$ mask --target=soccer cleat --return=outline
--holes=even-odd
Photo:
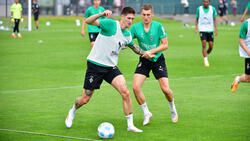
[[[18,38],[22,38],[22,35],[20,34],[18,34]]]
[[[13,33],[11,37],[13,38],[16,38],[16,35],[14,34]]]
[[[134,126],[130,127],[128,127],[127,130],[133,132],[143,132],[143,131],[139,129]]]
[[[204,59],[204,63],[205,67],[209,67],[210,66],[208,61],[205,61]]]
[[[233,92],[235,92],[236,91],[239,84],[237,81],[237,78],[239,81],[240,77],[238,76],[236,76],[231,86],[232,93]]]
[[[71,108],[70,110],[65,121],[65,124],[67,128],[71,128],[75,114]]]
[[[176,111],[176,110],[172,111],[171,112],[171,118],[173,123],[176,123],[178,120],[178,115]]]
[[[146,125],[149,124],[150,120],[152,117],[152,113],[150,112],[146,115],[144,115],[143,127],[144,126]]]

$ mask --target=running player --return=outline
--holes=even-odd
[[[36,27],[35,30],[38,30],[39,20],[38,22],[39,14],[39,9],[40,7],[38,3],[37,4],[37,0],[33,0],[32,9],[32,11],[34,15],[34,19]]]
[[[211,0],[203,0],[203,6],[201,6],[197,8],[196,17],[196,25],[195,32],[198,33],[198,29],[200,33],[200,37],[202,44],[202,50],[204,61],[204,65],[207,67],[209,67],[208,56],[209,52],[210,54],[213,48],[214,39],[213,32],[217,35],[217,31],[216,16],[217,15],[216,10],[213,6],[209,5],[210,1]],[[206,50],[206,42],[208,42],[209,46],[208,50]]]
[[[240,76],[236,76],[233,83],[232,84],[231,88],[233,93],[234,92],[235,92],[240,82],[245,82],[250,83],[250,19],[247,19],[242,25],[240,30],[239,39],[239,50],[240,56],[245,58],[245,74],[244,74]]]
[[[19,2],[19,0],[15,0],[11,7],[11,13],[12,17],[11,22],[15,24],[14,27],[12,35],[12,38],[16,38],[15,32],[17,32],[18,38],[22,38],[22,36],[19,31],[19,25],[20,21],[23,22],[22,13],[22,6]]]
[[[101,5],[100,7],[101,0],[93,0],[94,5],[88,8],[85,13],[84,17],[87,18],[93,15],[101,13],[105,11],[105,10]],[[88,25],[88,29],[89,37],[91,45],[91,49],[92,48],[97,37],[100,31],[100,28],[96,26],[90,25]],[[82,24],[82,28],[81,35],[84,36],[85,36],[85,32],[84,28],[85,24],[85,20],[84,18]],[[102,17],[100,17],[100,19],[104,19],[106,17],[104,16]]]
[[[139,62],[135,71],[133,83],[133,89],[136,99],[138,103],[141,107],[144,113],[144,118],[143,125],[148,125],[149,121],[152,116],[152,114],[149,110],[146,103],[145,97],[141,89],[142,86],[147,77],[148,77],[151,70],[158,81],[160,85],[161,89],[169,103],[172,121],[172,122],[176,123],[178,121],[178,117],[174,102],[173,92],[169,87],[167,69],[164,56],[162,52],[168,48],[167,34],[163,26],[159,23],[155,21],[152,21],[152,17],[154,16],[153,9],[152,5],[144,4],[141,9],[142,22],[135,24],[131,27],[131,33],[133,38],[137,38],[140,47],[145,53],[143,57],[149,54],[155,54],[156,57],[146,59],[141,57],[139,58]]]
[[[110,17],[112,13],[109,9],[101,13],[92,16],[86,19],[86,23],[89,24],[100,27],[101,31],[97,38],[95,43],[90,53],[87,58],[87,68],[84,85],[83,93],[82,97],[77,98],[75,103],[72,108],[69,112],[65,122],[67,128],[71,127],[76,111],[79,108],[83,105],[87,104],[95,90],[95,89],[99,89],[101,84],[103,80],[107,81],[110,84],[121,94],[123,101],[123,107],[127,120],[127,131],[138,132],[142,132],[142,130],[136,128],[133,123],[132,104],[129,92],[127,88],[126,82],[124,77],[120,71],[117,66],[118,60],[118,55],[120,51],[125,45],[130,47],[134,52],[143,56],[144,52],[139,47],[135,45],[132,39],[130,32],[126,30],[131,25],[134,18],[135,12],[133,8],[129,7],[125,7],[121,13],[121,18],[120,22],[110,19],[98,20],[99,17],[105,16]],[[146,57],[154,57],[154,54],[147,53]]]

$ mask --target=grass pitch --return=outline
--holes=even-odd
[[[240,25],[233,26],[235,27],[218,25],[218,35],[215,39],[214,49],[209,56],[210,68],[204,67],[201,51],[201,43],[198,34],[194,34],[194,28],[185,28],[182,23],[156,18],[154,20],[161,22],[167,30],[169,45],[169,49],[164,52],[168,69],[170,86],[174,93],[176,106],[179,116],[179,122],[175,124],[171,122],[168,104],[157,82],[152,75],[144,82],[143,89],[149,108],[154,115],[148,126],[142,127],[143,113],[136,101],[132,89],[133,74],[138,62],[138,55],[134,54],[130,49],[122,50],[119,56],[119,68],[126,78],[133,102],[134,124],[145,132],[141,133],[131,133],[126,131],[126,119],[123,113],[121,96],[113,87],[104,82],[100,90],[96,91],[88,104],[78,110],[71,130],[65,127],[64,121],[69,110],[72,106],[76,97],[81,96],[86,68],[86,58],[90,50],[89,36],[81,37],[80,33],[81,27],[76,26],[75,21],[78,17],[41,17],[39,31],[22,32],[23,39],[11,39],[11,31],[0,31],[0,129],[5,129],[83,138],[101,140],[97,134],[97,128],[99,124],[106,121],[112,123],[115,128],[115,136],[110,140],[141,140],[196,141],[246,141],[250,139],[250,85],[242,82],[235,93],[231,93],[230,86],[235,76],[244,73],[244,59],[239,57],[238,50],[238,37]],[[50,140],[75,140],[62,138],[28,134],[3,131],[0,130],[0,140],[5,141]],[[44,26],[47,21],[51,21],[51,26]],[[138,22],[141,18],[137,17],[134,23]]]

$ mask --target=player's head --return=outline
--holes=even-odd
[[[121,21],[125,26],[126,28],[130,27],[134,19],[135,14],[135,10],[131,7],[125,7],[122,9],[121,16]]]
[[[96,6],[99,6],[101,2],[101,0],[93,0],[93,4]]]
[[[143,21],[143,23],[147,23],[145,24],[151,23],[152,19],[152,18],[154,15],[153,9],[152,5],[148,4],[146,4],[142,6],[141,9],[141,14]]]
[[[210,1],[211,0],[203,0],[203,4],[206,9],[209,5]]]
[[[13,1],[16,3],[17,3],[20,1],[18,0]]]
[[[37,2],[37,0],[33,0],[33,3],[36,4]]]

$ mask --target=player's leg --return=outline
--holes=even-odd
[[[146,103],[145,97],[141,89],[142,86],[146,78],[149,77],[149,73],[151,69],[150,67],[152,63],[148,60],[144,58],[140,57],[139,60],[139,62],[136,69],[133,82],[133,91],[137,101],[144,113],[144,118],[143,125],[147,125],[149,123],[151,116],[152,118],[152,113],[150,112]]]
[[[136,132],[141,132],[143,131],[135,127],[133,121],[132,104],[132,99],[131,101],[129,90],[127,88],[126,82],[124,77],[123,75],[119,75],[115,77],[112,81],[111,85],[121,94],[123,102],[123,107],[124,113],[127,119],[127,128],[128,126],[127,130],[129,131]]]
[[[207,51],[207,54],[210,54],[213,48],[213,44],[214,40],[213,33],[207,33],[208,35],[208,41],[207,39],[209,46],[209,47]]]
[[[75,103],[71,109],[70,109],[66,119],[65,122],[66,127],[69,128],[73,125],[72,124],[77,108],[78,109],[82,106],[88,103],[91,97],[94,92],[95,89],[99,89],[101,84],[103,80],[103,76],[98,74],[106,70],[102,67],[98,66],[90,62],[87,62],[87,70],[85,76],[84,87],[82,96],[76,99]]]
[[[93,48],[93,46],[95,42],[93,42],[95,41],[91,42],[91,48]]]
[[[93,48],[94,44],[96,39],[99,34],[100,33],[89,33],[89,37],[91,45],[91,48]]]
[[[94,92],[94,90],[89,90],[83,89],[83,93],[81,97],[77,98],[74,105],[73,106],[69,111],[65,121],[65,124],[67,128],[71,128],[73,121],[74,118],[76,113],[76,110],[82,106],[88,103]]]
[[[207,68],[209,65],[207,56],[206,45],[207,40],[208,36],[207,38],[207,33],[205,32],[200,32],[200,37],[202,45],[202,52],[204,63],[204,64]]]
[[[168,79],[168,74],[166,65],[164,55],[163,55],[158,58],[158,59],[155,63],[152,69],[153,73],[155,77],[158,81],[160,85],[161,89],[169,103],[169,107],[170,109],[172,122],[176,123],[178,120],[178,115],[175,107],[173,93],[169,86]]]
[[[20,19],[16,19],[17,26],[16,29],[18,37],[18,38],[22,38],[22,36],[19,31],[19,27]]]
[[[134,76],[133,85],[133,91],[137,101],[144,113],[144,118],[143,125],[147,125],[150,121],[150,118],[152,118],[152,114],[149,110],[146,103],[145,97],[141,89],[142,86],[144,82],[147,77],[145,75],[136,73]]]
[[[17,31],[17,21],[18,20],[14,19],[14,26],[12,36],[12,38],[16,38],[15,32]]]
[[[238,86],[240,82],[243,82],[250,83],[250,58],[245,58],[245,74],[244,74],[240,76],[236,76],[231,86],[232,92],[235,92],[236,91]]]

